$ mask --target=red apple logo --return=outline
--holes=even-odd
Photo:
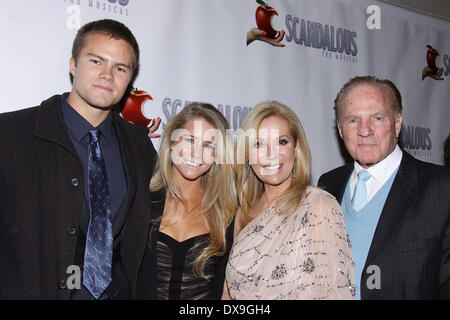
[[[439,68],[436,65],[436,59],[438,55],[439,57],[439,51],[431,46],[427,45],[428,50],[427,51],[426,57],[427,63],[427,67],[424,68],[422,72],[422,79],[423,81],[425,77],[429,76],[435,79],[436,80],[443,80],[445,79],[441,77],[443,72],[443,67]]]
[[[433,73],[437,73],[438,71],[438,69],[436,65],[436,59],[439,54],[438,50],[429,45],[427,45],[427,49],[428,48],[426,57],[428,66],[432,71]]]
[[[255,16],[258,29],[266,32],[268,38],[272,38],[272,39],[276,38],[279,34],[279,31],[274,30],[271,24],[271,20],[273,15],[278,15],[277,11],[273,8],[269,6],[264,2],[260,0],[255,1],[260,5],[256,10]]]
[[[127,98],[121,113],[122,117],[128,121],[136,125],[147,128],[149,124],[152,119],[145,117],[142,111],[143,104],[147,100],[154,100],[146,91],[139,90],[132,88]]]

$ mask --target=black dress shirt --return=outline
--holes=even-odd
[[[106,168],[110,195],[110,205],[113,218],[118,210],[126,194],[127,188],[118,141],[112,122],[111,113],[98,127],[102,134],[99,141]],[[68,92],[62,95],[62,113],[64,121],[68,130],[69,136],[83,164],[86,182],[88,181],[88,157],[89,131],[95,128],[67,103]],[[89,192],[87,183],[85,183],[84,188],[86,200],[89,210]]]

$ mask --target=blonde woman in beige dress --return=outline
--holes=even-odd
[[[223,299],[352,299],[355,293],[354,266],[351,248],[340,206],[333,196],[322,190],[309,185],[311,161],[309,149],[303,129],[295,113],[285,105],[273,101],[259,104],[250,112],[243,124],[236,143],[236,166],[240,207],[237,213],[235,229],[235,240],[227,265]]]

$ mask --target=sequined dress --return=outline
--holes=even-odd
[[[292,215],[288,216],[277,213],[275,207],[271,207],[259,215],[243,228],[237,236],[230,255],[226,271],[226,276],[229,292],[232,298],[239,299],[353,299],[355,293],[354,266],[351,247],[341,209],[335,198],[323,190],[313,187],[308,187],[300,206]]]

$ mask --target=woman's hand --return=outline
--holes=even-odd
[[[159,138],[162,136],[159,134],[154,134],[155,131],[158,130],[159,127],[161,123],[162,119],[158,117],[157,118],[152,120],[149,128],[149,132],[148,137],[151,138]]]
[[[255,40],[259,40],[267,43],[273,46],[280,47],[285,47],[285,45],[281,43],[284,37],[285,33],[284,29],[280,32],[277,38],[268,38],[266,32],[258,29],[259,28],[251,28],[247,33],[247,45],[248,45]]]

